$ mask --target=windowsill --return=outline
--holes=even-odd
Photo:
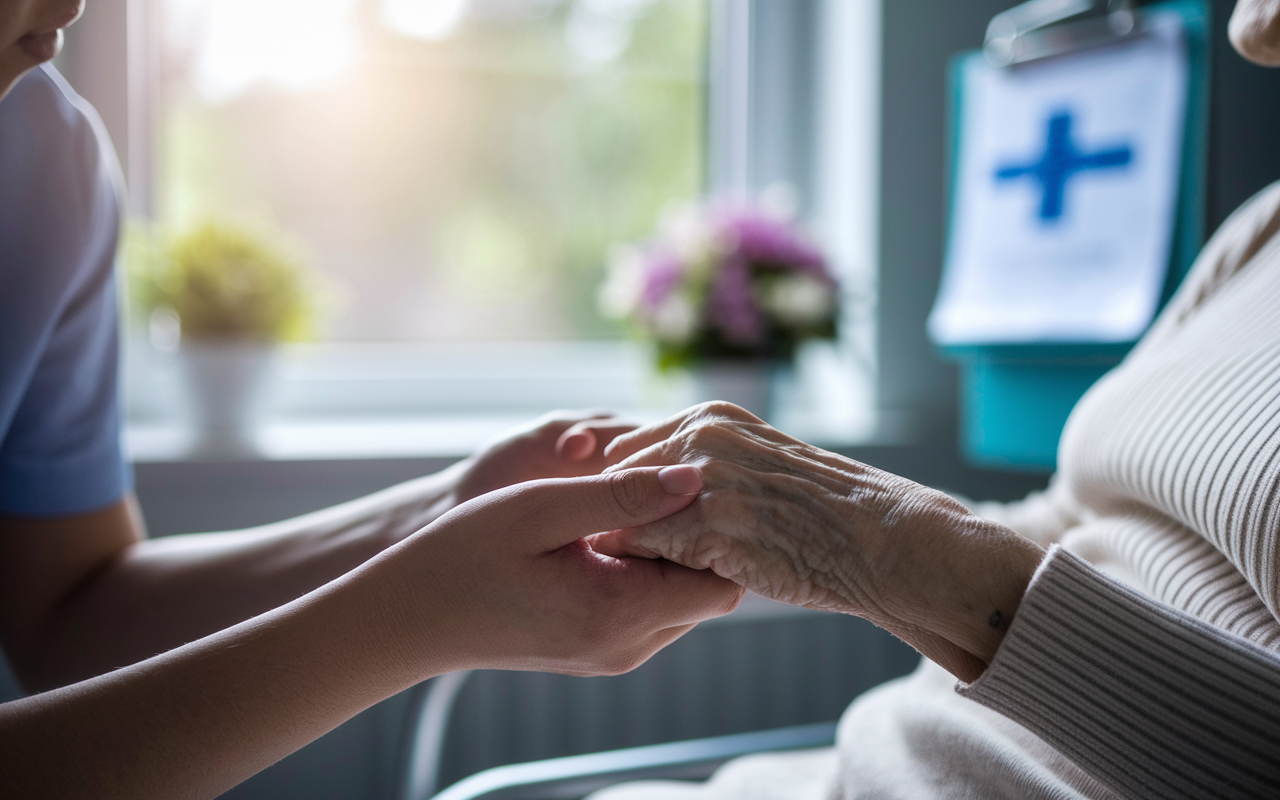
[[[201,442],[189,426],[171,423],[129,423],[124,434],[127,451],[135,462],[163,462],[221,460],[353,460],[383,458],[454,458],[466,455],[491,436],[529,419],[531,415],[491,413],[467,415],[436,414],[416,417],[323,418],[272,422],[259,426],[251,435],[247,445],[231,441],[209,440]]]
[[[240,443],[199,438],[183,410],[183,387],[178,357],[139,348],[135,341],[129,362],[130,411],[125,433],[126,452],[139,464],[196,461],[286,461],[464,457],[492,436],[556,408],[604,408],[642,424],[659,420],[700,401],[694,383],[688,376],[654,377],[648,350],[629,342],[530,343],[433,347],[370,345],[287,347],[278,355],[258,426]],[[793,371],[776,381],[770,422],[791,435],[829,449],[910,442],[912,425],[871,411],[871,384],[833,346],[819,346],[802,352]]]
[[[253,433],[248,445],[216,440],[200,442],[191,428],[176,424],[130,423],[125,430],[125,450],[136,463],[165,463],[195,461],[286,461],[418,458],[460,458],[466,456],[491,437],[538,416],[534,410],[527,413],[436,414],[413,417],[332,418],[271,422],[261,426]],[[837,450],[873,445],[906,444],[912,439],[908,431],[882,425],[877,429],[855,430],[820,430],[811,425],[799,428],[780,426],[785,432],[826,449]],[[663,418],[648,411],[618,411],[620,416],[643,424]]]

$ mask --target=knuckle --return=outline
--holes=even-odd
[[[714,425],[706,424],[702,424],[691,428],[685,433],[683,437],[686,447],[695,450],[704,450],[711,446],[715,441],[717,437],[716,431],[717,429]]]
[[[609,484],[613,501],[617,508],[624,514],[628,516],[637,516],[646,509],[646,489],[644,476],[638,473],[624,473],[613,473],[610,477]]]
[[[719,417],[725,417],[736,420],[743,420],[754,419],[754,416],[741,407],[727,401],[719,400],[714,400],[704,403],[700,408],[702,413],[708,415]]]
[[[731,421],[722,419],[716,419],[703,421],[689,428],[686,434],[688,438],[704,446],[722,445],[736,440],[740,435]]]
[[[727,446],[737,441],[738,435],[736,431],[723,425],[711,425],[705,427],[703,437],[707,445],[723,449]]]
[[[647,650],[631,646],[608,653],[603,656],[597,666],[601,675],[615,676],[627,673],[632,671],[647,661],[650,654]]]
[[[631,672],[640,666],[648,660],[647,654],[628,654],[615,659],[613,665],[610,665],[609,675],[619,675]]]

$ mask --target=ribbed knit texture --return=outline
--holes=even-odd
[[[962,693],[1022,723],[1099,781],[1130,797],[1280,797],[1280,494],[1280,188],[1278,183],[1256,197],[1229,219],[1205,248],[1182,289],[1130,357],[1089,392],[1075,408],[1060,445],[1060,472],[1049,491],[1018,505],[978,509],[1044,543],[1057,542],[1084,561],[1058,550],[1042,568],[990,670]],[[1130,585],[1108,580],[1099,569]]]
[[[1049,492],[1014,506],[981,505],[980,511],[1045,544],[1057,541],[1094,565],[1203,620],[1267,647],[1280,648],[1280,572],[1276,553],[1280,542],[1280,235],[1280,184],[1275,184],[1238,210],[1209,241],[1184,285],[1130,357],[1092,389],[1073,410],[1060,447],[1060,472]]]
[[[1213,623],[1268,645],[1280,641],[1280,572],[1277,568],[1277,546],[1280,541],[1280,237],[1274,236],[1224,282],[1224,265],[1209,259],[1186,294],[1201,302],[1177,315],[1177,324],[1163,324],[1147,342],[1078,405],[1063,439],[1061,473],[1069,493],[1101,519],[1064,534],[1063,543],[1096,563],[1120,562],[1150,593]],[[1250,211],[1266,210],[1267,222],[1280,218],[1280,191],[1273,189]],[[1212,294],[1200,295],[1205,282],[1220,284]]]
[[[1207,244],[1182,287],[1125,362],[1090,390],[1073,411],[1060,443],[1058,472],[1048,490],[1011,505],[981,504],[974,509],[1046,545],[1060,543],[1038,573],[991,668],[960,694],[987,707],[942,696],[943,670],[926,662],[916,676],[863,697],[847,712],[840,731],[841,795],[846,798],[873,797],[1145,798],[1280,797],[1280,384],[1280,184],[1275,184],[1237,211]]]
[[[1041,568],[995,660],[979,681],[960,692],[1023,724],[1063,754],[1124,796],[1172,798],[1243,798],[1280,797],[1280,657],[1162,605],[1118,582],[1106,578],[1057,546]]]

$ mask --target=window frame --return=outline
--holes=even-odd
[[[753,193],[781,183],[792,188],[800,218],[821,236],[846,287],[840,342],[803,356],[785,392],[780,424],[797,435],[834,447],[885,441],[886,429],[875,413],[875,297],[878,172],[880,0],[709,0],[706,133],[706,186],[709,193]],[[656,380],[649,376],[643,348],[632,342],[511,344],[550,372],[570,376],[560,402],[527,372],[501,378],[503,345],[473,348],[472,375],[460,375],[452,388],[430,369],[455,357],[459,348],[433,345],[312,345],[284,348],[278,361],[278,389],[266,422],[267,433],[310,425],[311,436],[322,437],[326,418],[337,433],[334,446],[265,448],[264,458],[292,458],[462,455],[479,442],[453,436],[446,452],[423,443],[405,452],[377,445],[363,450],[335,443],[362,422],[403,423],[405,429],[477,419],[471,387],[485,382],[501,398],[538,398],[539,405],[513,406],[498,403],[486,411],[493,425],[472,424],[475,438],[515,418],[533,416],[550,406],[594,405],[601,393],[582,392],[595,364],[627,365],[631,378],[614,373],[610,386],[632,386],[632,402],[620,404],[617,392],[603,394],[617,410],[644,418],[660,417],[696,399],[686,378]],[[103,115],[120,152],[134,214],[152,215],[156,168],[160,0],[129,0],[122,4],[95,4],[84,28],[71,30],[73,48],[83,48],[85,58],[65,57],[62,68],[92,103],[108,106]],[[155,461],[200,460],[202,454],[181,445],[184,413],[174,386],[176,367],[171,356],[156,352],[139,335],[126,336],[127,433],[136,459]],[[316,362],[340,363],[345,352],[354,368],[371,359],[385,362],[397,351],[407,355],[402,373],[392,381],[299,379]],[[103,47],[124,30],[128,47]],[[414,404],[436,386],[435,402]],[[817,412],[814,394],[830,395]],[[155,403],[156,395],[168,393],[171,403]],[[355,400],[361,393],[380,402]]]

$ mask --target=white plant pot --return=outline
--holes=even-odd
[[[761,361],[740,361],[722,360],[705,362],[694,369],[695,389],[700,402],[716,400],[726,401],[739,406],[767,422],[771,414],[772,406],[774,377],[778,370],[778,364]]]
[[[180,354],[192,426],[196,436],[194,448],[198,453],[217,456],[251,455],[257,452],[255,434],[262,400],[270,380],[275,346],[270,344],[229,341],[191,341],[181,343]]]

